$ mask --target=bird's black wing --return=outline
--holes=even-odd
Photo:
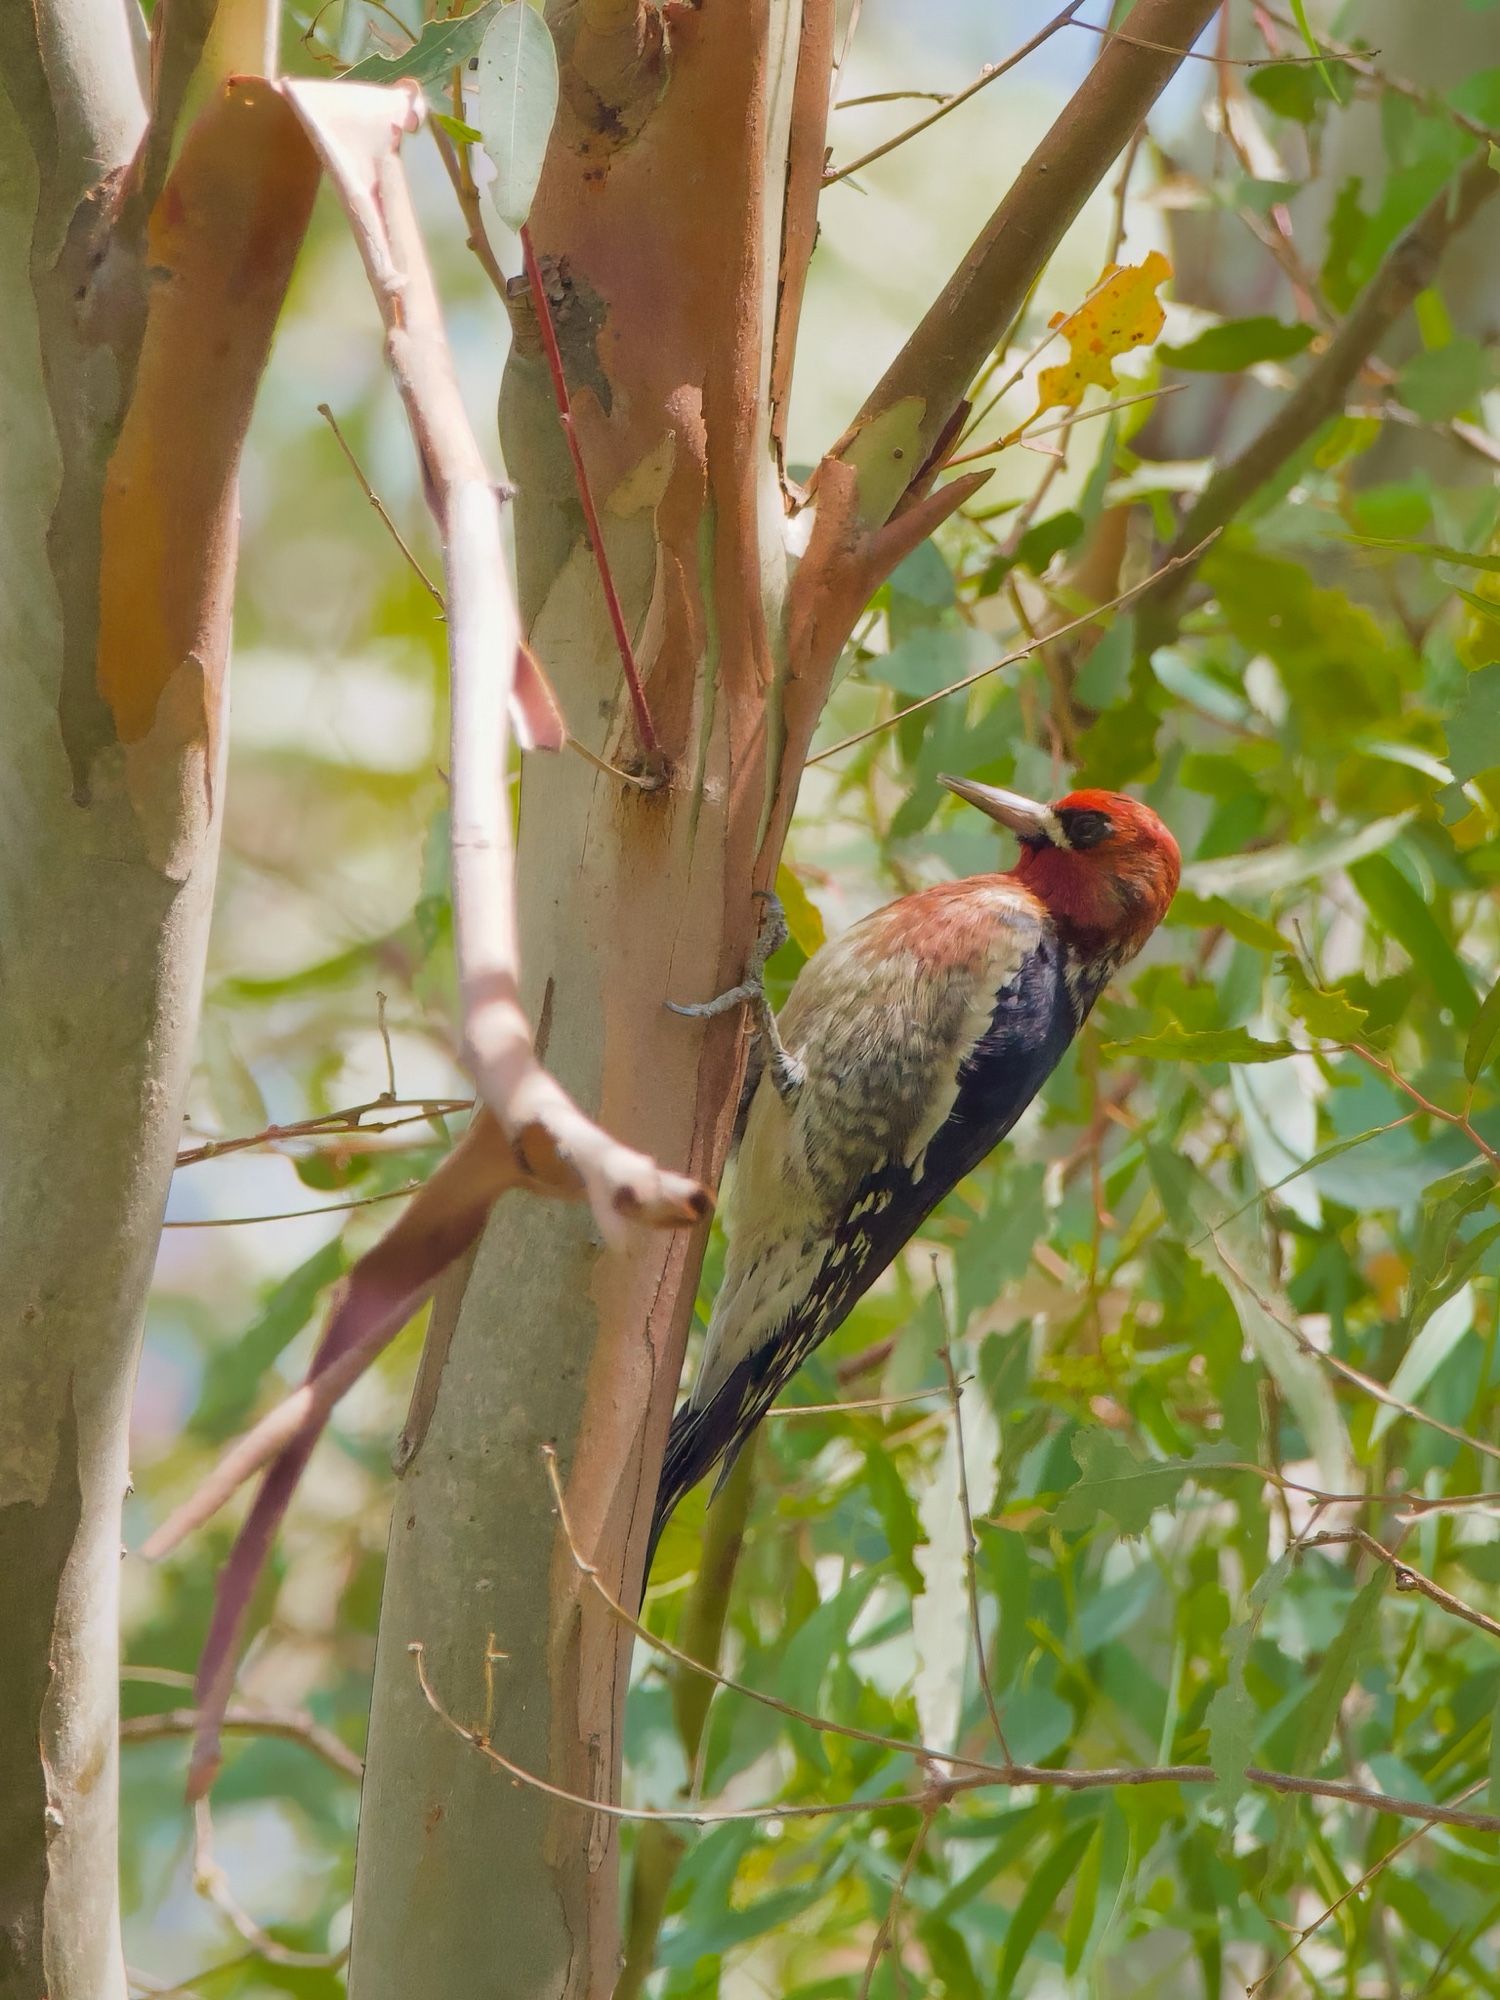
[[[700,1406],[684,1405],[673,1420],[653,1521],[651,1550],[674,1506],[718,1462],[721,1482],[743,1444],[807,1354],[837,1328],[934,1207],[1006,1137],[1058,1063],[1093,998],[1065,977],[1061,945],[1050,932],[1041,934],[1023,969],[999,993],[987,1028],[962,1060],[952,1110],[914,1163],[885,1162],[860,1182],[834,1226],[812,1281],[775,1332],[735,1366],[711,1398]]]

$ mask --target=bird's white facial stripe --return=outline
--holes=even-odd
[[[1064,851],[1071,851],[1071,844],[1059,816],[1049,806],[1042,809],[1039,815],[1048,840],[1057,848]]]

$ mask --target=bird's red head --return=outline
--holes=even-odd
[[[1180,853],[1175,839],[1154,811],[1127,796],[1102,790],[1079,790],[1048,806],[1011,792],[966,780],[943,777],[943,785],[1016,833],[1022,846],[1014,874],[1069,931],[1130,955],[1139,949],[1167,911],[1180,879]]]

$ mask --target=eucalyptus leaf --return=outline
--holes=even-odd
[[[559,86],[557,60],[551,36],[541,14],[524,0],[505,0],[488,24],[477,54],[477,106],[475,120],[496,173],[485,193],[503,222],[518,231],[525,222],[539,182],[557,107]]]
[[[397,56],[369,56],[345,72],[345,81],[390,84],[409,78],[427,89],[447,90],[455,70],[468,62],[477,52],[501,0],[486,0],[486,4],[458,17],[429,21],[412,46]]]

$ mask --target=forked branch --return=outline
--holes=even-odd
[[[938,442],[975,374],[1018,315],[1038,275],[1094,190],[1101,183],[1219,5],[1219,0],[1139,0],[1127,18],[1132,40],[1111,39],[867,401],[833,454],[860,466],[860,516],[866,523],[887,520]],[[909,420],[891,439],[869,436],[873,424],[904,407]]]

